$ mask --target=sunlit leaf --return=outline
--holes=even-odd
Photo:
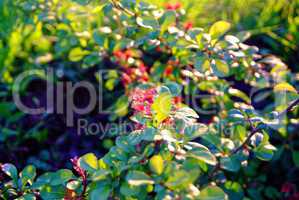
[[[297,93],[297,91],[293,86],[288,83],[284,82],[285,83],[280,83],[275,86],[274,89],[275,92],[288,92],[286,91],[290,92]]]
[[[228,199],[227,196],[222,189],[216,186],[209,186],[200,191],[199,199],[204,200],[226,200]]]
[[[231,25],[231,24],[225,21],[218,21],[212,25],[209,30],[209,32],[212,38],[215,39],[219,38],[220,37],[224,34],[230,29]]]
[[[136,186],[150,184],[154,184],[154,182],[150,176],[141,171],[130,171],[127,176],[126,179],[130,185]]]

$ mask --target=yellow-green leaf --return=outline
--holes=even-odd
[[[80,157],[79,162],[80,167],[81,167],[86,170],[90,172],[94,172],[93,171],[98,169],[98,160],[96,156],[92,153],[88,153],[88,154],[83,155],[85,156]]]
[[[211,35],[212,39],[216,39],[220,37],[230,29],[231,25],[231,24],[225,21],[218,21],[212,25],[209,31],[210,35]]]
[[[74,62],[80,61],[84,56],[89,54],[89,51],[85,50],[83,50],[79,47],[75,47],[77,48],[73,48],[70,52],[68,57],[70,58],[68,59]]]
[[[280,83],[275,86],[274,89],[275,92],[282,92],[280,91],[287,92],[285,91],[297,93],[297,91],[293,86],[288,83],[284,82],[285,83]]]
[[[230,72],[228,64],[222,60],[217,60],[219,59],[213,61],[215,62],[211,65],[211,66],[214,74],[219,77],[224,77],[229,75],[229,70]]]
[[[229,198],[227,196],[222,189],[216,186],[209,186],[207,187],[202,190],[201,190],[200,194],[199,199],[206,200],[225,200]]]
[[[130,171],[127,175],[126,179],[129,184],[133,186],[138,186],[143,185],[154,184],[154,180],[152,180],[152,178],[148,175],[141,171]]]
[[[149,162],[149,166],[151,170],[152,171],[157,174],[160,175],[162,174],[164,167],[164,162],[161,156],[160,155],[156,155],[152,157]]]
[[[154,113],[154,124],[157,126],[164,120],[168,117],[171,111],[172,103],[172,97],[170,93],[165,92],[161,94],[155,99],[155,100],[152,106],[152,109]]]

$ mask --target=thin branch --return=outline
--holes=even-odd
[[[135,16],[136,18],[136,14],[133,12],[129,10],[124,7],[123,6],[121,3],[115,0],[111,0],[112,5],[117,9],[118,9],[131,16]]]
[[[249,143],[251,138],[255,135],[255,133],[259,132],[261,130],[258,128],[254,128],[251,132],[250,134],[242,144],[237,148],[231,152],[231,155],[235,154],[241,150]]]
[[[279,119],[285,115],[292,110],[293,110],[294,107],[299,104],[299,99],[298,99],[294,101],[285,109],[285,110],[278,114],[278,117]]]
[[[237,148],[231,152],[231,155],[235,154],[244,148],[250,141],[250,140],[255,134],[256,133],[262,130],[259,128],[253,127],[253,126],[250,120],[249,120],[251,131],[249,135],[243,143]],[[296,106],[299,104],[299,97],[298,99],[294,101],[284,110],[280,113],[279,113],[277,117],[278,117],[279,120],[282,116],[283,116],[289,112]]]

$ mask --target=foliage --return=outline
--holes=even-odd
[[[20,120],[18,111],[8,107],[13,78],[27,69],[38,69],[42,71],[49,67],[69,73],[65,76],[74,82],[85,79],[84,72],[92,73],[92,80],[101,81],[94,71],[105,69],[110,69],[104,81],[105,102],[109,102],[109,121],[130,117],[135,129],[126,133],[118,132],[114,144],[104,156],[99,158],[93,152],[71,159],[74,171],[63,169],[38,175],[33,165],[27,166],[19,173],[16,167],[9,163],[1,164],[2,177],[0,187],[0,197],[4,199],[144,199],[275,199],[297,195],[295,185],[285,184],[281,193],[267,181],[264,175],[258,172],[260,166],[267,165],[264,161],[278,160],[285,144],[271,145],[271,138],[279,137],[286,140],[292,123],[298,121],[293,111],[299,100],[296,87],[292,85],[292,75],[284,63],[275,57],[259,55],[257,47],[246,45],[243,38],[227,34],[231,26],[228,22],[222,20],[205,29],[194,27],[184,22],[184,14],[178,4],[169,6],[164,10],[142,2],[135,3],[131,1],[91,2],[51,1],[46,4],[42,1],[19,1],[16,9],[22,16],[28,10],[32,13],[28,20],[23,22],[16,21],[16,25],[6,29],[6,33],[1,33],[1,43],[5,52],[1,58],[2,68],[2,81],[7,84],[6,102],[1,113],[6,119],[5,127],[8,131],[1,138],[4,142],[14,134],[12,125]],[[293,162],[298,166],[298,151],[292,149]],[[253,105],[266,99],[267,105],[259,109]],[[259,184],[263,190],[257,192],[254,184]],[[266,98],[258,92],[267,90]],[[252,90],[257,92],[253,94],[248,94]],[[39,130],[40,125],[31,132]],[[200,98],[193,99],[198,93]],[[289,113],[288,119],[283,118]],[[276,103],[270,103],[274,98]]]
[[[298,29],[299,23],[298,19],[299,5],[299,0],[267,0],[263,1],[257,0],[225,0],[221,1],[213,0],[183,0],[179,2],[180,8],[184,8],[186,13],[186,20],[193,23],[198,26],[207,26],[219,20],[225,20],[231,22],[235,33],[242,35],[250,33],[253,36],[249,39],[252,44],[258,44],[264,47],[265,51],[273,53],[281,57],[296,71],[298,71]],[[155,1],[147,1],[162,7],[169,7],[168,1],[153,0]]]

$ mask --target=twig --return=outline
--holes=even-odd
[[[241,150],[249,143],[251,138],[255,135],[255,133],[259,132],[261,130],[258,128],[254,128],[251,132],[250,134],[242,144],[237,148],[231,152],[231,155],[235,154]]]
[[[83,181],[82,179],[83,185],[83,189],[81,193],[80,197],[84,198],[86,194],[87,186],[88,183],[87,178],[87,173],[85,170],[84,175],[83,177],[82,175]]]
[[[136,18],[136,14],[133,12],[123,7],[121,3],[115,0],[111,0],[112,5],[117,9],[118,9],[131,16],[135,16]]]
[[[253,126],[250,120],[249,121],[251,129],[251,131],[249,135],[243,143],[237,148],[231,152],[231,155],[235,154],[244,148],[244,146],[246,146],[250,141],[250,140],[255,134],[256,133],[260,131],[261,131],[261,129],[256,127],[253,127]],[[294,101],[284,110],[280,113],[279,113],[277,117],[278,117],[278,119],[280,118],[292,110],[295,106],[299,104],[299,97],[298,99]]]
[[[280,118],[292,110],[295,106],[299,104],[299,99],[298,99],[294,101],[285,109],[285,110],[278,114],[278,118]]]

